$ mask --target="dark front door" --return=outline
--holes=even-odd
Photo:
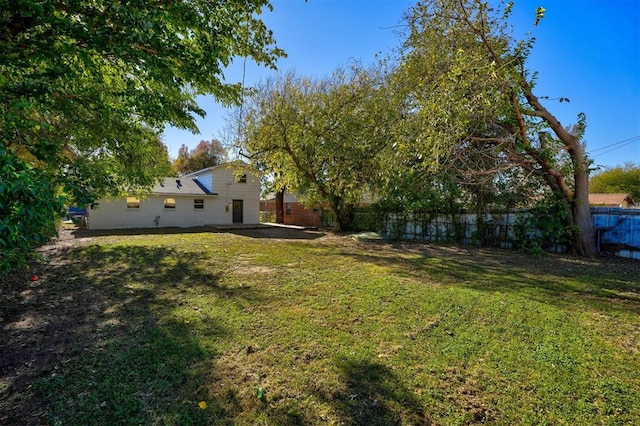
[[[243,223],[243,200],[233,200],[232,205],[233,223]]]

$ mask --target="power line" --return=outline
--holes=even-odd
[[[640,141],[640,138],[636,138],[625,143],[611,148],[605,151],[597,153],[599,154],[597,155],[603,155],[618,149],[621,148],[625,147],[625,146],[635,142]]]
[[[635,142],[640,141],[640,135],[608,145],[590,151],[589,154],[592,154],[603,150],[607,150],[604,152],[600,152],[600,155],[604,154],[623,147],[630,144]]]
[[[610,149],[610,150],[599,153],[597,154],[600,155],[604,155],[609,153],[617,149],[622,147],[623,146],[619,147],[618,147]]]

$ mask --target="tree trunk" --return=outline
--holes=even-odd
[[[353,206],[349,205],[345,205],[339,201],[341,200],[335,201],[335,200],[330,203],[330,206],[335,216],[336,224],[334,230],[337,232],[346,232],[352,229],[353,225],[353,221],[354,215]]]
[[[276,206],[276,217],[275,219],[277,224],[284,224],[284,190],[281,190],[276,192],[275,200]]]
[[[596,255],[595,228],[592,221],[591,212],[588,199],[589,163],[584,148],[580,143],[579,137],[564,128],[554,115],[549,112],[539,101],[537,97],[532,93],[530,85],[522,79],[521,87],[530,106],[534,109],[535,113],[528,112],[527,114],[542,118],[548,124],[555,134],[563,143],[573,163],[573,175],[574,185],[573,192],[565,180],[565,176],[557,170],[552,170],[546,165],[547,161],[542,156],[538,156],[538,162],[551,176],[549,180],[555,180],[551,187],[556,186],[564,195],[569,202],[570,210],[568,219],[569,225],[577,227],[572,243],[571,252],[581,256],[592,257]],[[519,104],[515,103],[514,105],[518,110]],[[512,103],[518,100],[512,97]],[[522,119],[519,127],[523,126]]]
[[[578,227],[580,231],[575,234],[573,238],[571,252],[581,256],[592,257],[596,255],[596,231],[592,219],[588,198],[588,184],[589,176],[587,171],[576,168],[575,175],[575,194],[571,204],[570,218],[573,226]]]

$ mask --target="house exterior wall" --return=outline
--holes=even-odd
[[[194,227],[208,225],[227,225],[233,224],[233,200],[242,200],[243,208],[242,224],[259,224],[259,212],[260,176],[252,173],[247,173],[246,183],[237,182],[233,169],[229,167],[219,166],[200,174],[197,179],[202,179],[213,183],[212,191],[218,195],[178,194],[151,194],[141,199],[139,208],[128,208],[125,198],[100,200],[96,209],[88,211],[88,228],[92,230],[167,227]],[[164,204],[165,198],[173,198],[177,201],[174,209],[165,209]],[[204,209],[194,209],[194,199],[204,199]]]
[[[235,200],[243,200],[243,223],[248,224],[259,224],[260,195],[260,175],[249,172],[246,175],[246,182],[237,182],[238,177],[234,172],[233,167],[216,167],[211,172],[213,175],[213,185],[212,192],[216,193],[225,214],[224,217],[219,218],[220,222],[216,222],[212,224],[232,224],[232,219],[231,203]],[[226,211],[226,205],[229,205],[229,212]],[[199,181],[201,176],[198,176]]]
[[[302,203],[295,201],[286,201],[286,197],[283,207],[283,222],[288,225],[309,226],[319,227],[321,223],[319,211],[319,208],[306,208]],[[276,204],[275,200],[264,200],[260,202],[260,211],[268,213],[269,216],[275,218],[276,210]]]
[[[293,224],[303,226],[313,226],[320,227],[320,217],[318,208],[306,208],[302,203],[297,202],[295,203],[284,203],[284,215],[283,215],[285,224]]]
[[[97,208],[88,211],[88,228],[92,230],[108,229],[148,228],[161,227],[192,227],[212,224],[212,219],[215,215],[216,210],[224,210],[224,206],[216,198],[209,196],[188,196],[166,195],[150,195],[140,200],[139,208],[128,208],[125,198],[105,200],[100,200]],[[165,198],[173,198],[177,201],[174,209],[165,209],[164,204]],[[194,199],[204,199],[204,209],[194,209]]]

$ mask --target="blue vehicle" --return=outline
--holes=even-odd
[[[87,210],[85,207],[69,206],[68,209],[68,215],[69,217],[80,216],[86,216],[87,214]]]

